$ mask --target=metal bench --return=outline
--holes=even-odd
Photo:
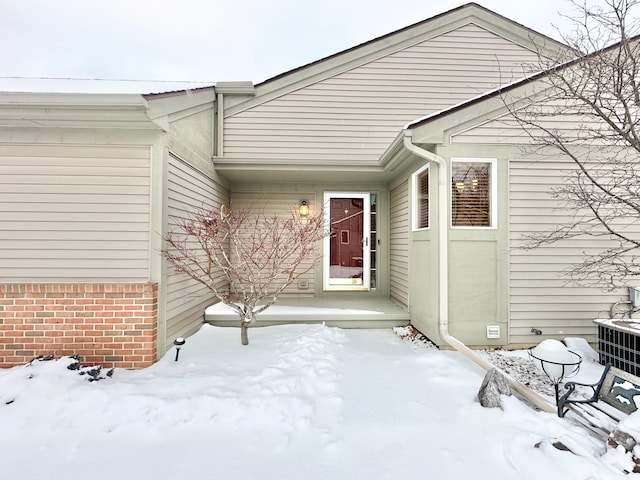
[[[566,392],[558,400],[558,415],[564,417],[566,413],[572,412],[571,418],[575,419],[594,432],[603,437],[608,437],[622,419],[638,409],[633,397],[640,395],[640,378],[613,367],[607,364],[598,382],[591,384],[572,382],[565,383]],[[587,393],[587,397],[577,395],[581,391]]]

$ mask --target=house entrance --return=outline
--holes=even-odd
[[[325,239],[324,272],[324,290],[370,290],[370,238],[371,206],[369,193],[358,193],[326,192],[324,200],[326,220],[330,233]]]

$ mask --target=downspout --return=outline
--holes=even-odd
[[[448,270],[448,230],[449,226],[448,217],[448,174],[447,163],[443,158],[416,145],[412,142],[412,131],[405,128],[403,144],[406,149],[414,155],[438,166],[438,257],[439,313],[438,330],[441,337],[446,343],[484,369],[488,371],[495,367],[477,354],[458,339],[450,335],[448,327],[449,319],[448,299],[449,301],[448,282],[449,277]],[[501,371],[508,381],[513,391],[514,391],[540,409],[553,414],[558,410],[541,396],[505,373]]]
[[[224,156],[224,93],[217,92],[217,124],[216,147],[215,156],[220,157]]]

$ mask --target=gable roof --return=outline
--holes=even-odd
[[[465,9],[477,9],[511,24],[515,27],[529,32],[531,36],[539,37],[562,48],[566,48],[566,45],[554,39],[501,15],[474,2],[470,2],[445,12],[436,15],[389,33],[383,35],[328,56],[274,76],[256,85],[256,87],[260,87],[264,85],[308,68],[314,66],[373,44],[381,42],[401,33],[423,27],[436,20],[442,17],[449,16]]]
[[[229,116],[325,79],[350,70],[456,29],[464,25],[475,24],[514,43],[543,52],[554,52],[569,48],[560,42],[509,19],[475,3],[469,3],[384,35],[276,76],[256,85],[256,96],[249,98],[238,97],[225,105],[225,116]]]
[[[523,78],[488,91],[470,99],[437,112],[432,113],[407,123],[402,130],[412,130],[451,114],[453,114],[459,111],[471,108],[475,105],[509,93],[515,90],[523,88],[547,77],[550,75],[569,68],[580,63],[614,50],[620,48],[623,43],[617,42],[599,50],[586,54],[575,51],[575,56],[565,61],[550,66],[549,68],[535,72]],[[628,39],[628,42],[640,44],[640,34]]]

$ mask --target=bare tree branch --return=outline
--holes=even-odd
[[[640,222],[640,70],[638,60],[640,53],[639,23],[635,15],[640,0],[606,0],[597,4],[586,1],[571,1],[576,13],[571,18],[575,30],[563,37],[571,52],[582,52],[572,60],[563,55],[551,60],[540,55],[539,66],[545,73],[535,78],[545,87],[537,98],[527,104],[521,98],[518,106],[504,98],[512,116],[527,134],[536,153],[555,151],[559,158],[569,159],[576,168],[567,172],[562,182],[551,191],[563,211],[569,212],[570,220],[547,232],[535,232],[527,235],[525,247],[532,248],[572,238],[598,237],[606,241],[608,246],[596,253],[582,253],[583,261],[574,265],[565,272],[575,283],[601,286],[607,289],[622,285],[628,278],[640,275],[640,234],[629,226]]]

